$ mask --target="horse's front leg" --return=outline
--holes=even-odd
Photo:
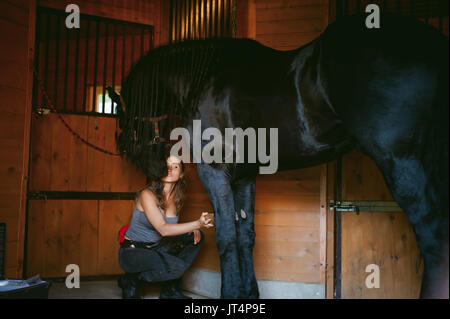
[[[241,294],[241,298],[259,298],[259,291],[254,271],[252,255],[255,241],[254,220],[255,196],[255,180],[250,180],[233,186],[235,205],[235,209],[238,239],[238,245],[240,264],[240,271],[242,283]]]
[[[237,243],[237,237],[235,221],[235,214],[233,194],[230,183],[224,171],[215,169],[207,164],[198,164],[197,167],[199,177],[205,188],[214,209],[214,222],[216,230],[216,242],[220,259],[221,275],[221,298],[232,299],[240,298],[241,281]]]

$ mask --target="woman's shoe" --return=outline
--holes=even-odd
[[[125,299],[140,299],[139,292],[138,294],[139,283],[138,276],[139,275],[135,274],[126,273],[126,274],[118,278],[118,286],[123,289],[122,290],[122,298]]]
[[[176,280],[172,280],[164,282],[163,287],[162,287],[159,299],[191,299],[193,298],[183,294],[179,289],[180,279],[174,279]]]

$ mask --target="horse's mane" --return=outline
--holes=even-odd
[[[154,124],[149,118],[167,115],[167,119],[162,120],[158,124],[160,136],[169,139],[170,130],[178,126],[185,119],[196,112],[201,95],[205,90],[217,65],[220,61],[221,51],[235,39],[227,38],[220,39],[190,40],[160,47],[151,50],[134,64],[123,81],[120,94],[121,102],[116,109],[119,116],[119,124],[122,131],[118,139],[118,144],[121,154],[125,153],[142,168],[148,167],[148,144],[154,137]]]

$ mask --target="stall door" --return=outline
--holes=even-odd
[[[358,152],[354,151],[344,156],[341,162],[341,186],[340,195],[338,190],[337,195],[341,197],[340,205],[335,206],[335,215],[338,222],[336,231],[337,241],[340,245],[336,257],[336,278],[335,297],[344,299],[365,298],[419,298],[421,281],[423,269],[423,261],[416,243],[415,235],[405,213],[394,202],[379,170],[370,158]]]

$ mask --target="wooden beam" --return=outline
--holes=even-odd
[[[334,199],[335,191],[335,177],[336,161],[327,163],[327,207],[326,205],[327,213],[327,226],[326,224],[327,232],[326,270],[325,287],[325,294],[327,299],[334,299],[334,233],[334,210],[331,210],[328,204],[331,199]]]
[[[25,254],[25,234],[27,193],[28,183],[29,165],[30,143],[31,117],[34,73],[35,40],[36,16],[36,0],[30,0],[28,10],[29,10],[28,21],[28,51],[23,54],[27,54],[28,68],[26,78],[26,102],[24,108],[24,126],[22,160],[22,174],[20,190],[20,199],[18,215],[18,246],[17,257],[18,255],[17,271],[18,277],[23,277]]]
[[[320,222],[319,231],[320,251],[319,255],[320,261],[320,282],[325,284],[326,280],[327,246],[327,164],[321,165],[320,182]]]

